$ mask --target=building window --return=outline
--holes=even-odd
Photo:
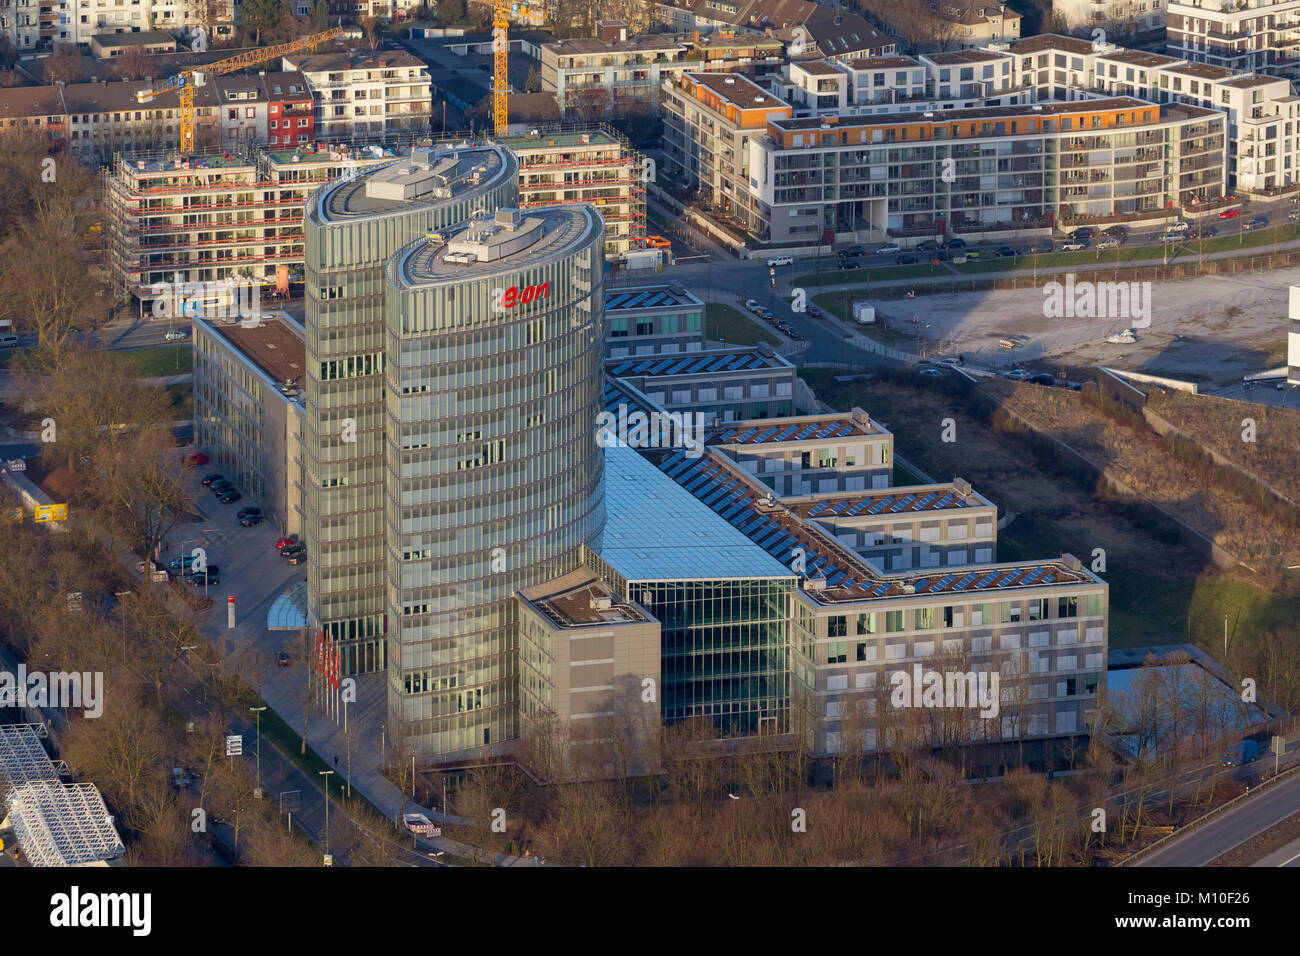
[[[828,637],[839,637],[846,636],[847,632],[847,618],[843,615],[829,617],[827,620],[827,633]]]

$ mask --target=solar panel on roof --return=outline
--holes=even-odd
[[[888,589],[889,585],[882,582],[871,589],[870,593],[874,596],[882,596]]]
[[[690,483],[683,485],[687,490],[694,494],[697,488],[701,488],[709,482],[719,469],[714,467],[693,478]]]
[[[902,498],[893,506],[889,510],[894,513],[901,511],[904,508],[917,496],[913,494],[908,494]]]
[[[791,434],[798,430],[799,425],[790,425],[778,432],[778,434],[773,440],[778,442],[787,440]]]
[[[774,541],[780,537],[789,533],[783,528],[778,526],[770,530],[764,530],[760,537],[757,533],[750,536],[753,541],[761,546],[770,541]]]
[[[998,576],[998,572],[990,572],[974,584],[974,588],[981,590],[987,588],[992,581]]]
[[[870,498],[863,498],[853,504],[853,505],[845,514],[845,516],[854,516],[869,505],[874,499]]]
[[[887,495],[878,500],[876,504],[870,508],[868,513],[872,515],[878,514],[886,508],[889,504],[895,500],[895,496]]]
[[[705,504],[712,508],[718,503],[728,496],[729,492],[734,488],[736,483],[733,478],[725,483],[719,485],[715,491],[709,492],[706,496],[701,499]]]
[[[624,374],[629,368],[633,367],[634,363],[628,362],[621,362],[610,371],[610,375],[617,376]]]
[[[945,508],[953,501],[956,496],[952,493],[949,493],[940,501],[935,505],[936,510]]]
[[[742,533],[749,534],[750,529],[754,529],[759,527],[771,520],[768,516],[758,515],[755,519],[747,524],[742,524],[738,525]]]
[[[810,517],[814,517],[820,514],[827,506],[827,502],[819,502],[809,509],[808,516]]]
[[[939,591],[945,588],[956,577],[952,573],[941,578],[930,587],[930,591],[933,592]],[[920,590],[919,585],[917,590]]]
[[[1043,568],[1035,568],[1020,582],[1025,585],[1032,584],[1044,573],[1045,569]]]
[[[736,434],[736,429],[728,429],[723,433],[722,433],[718,440],[722,442],[730,441]]]
[[[754,443],[765,443],[778,429],[774,427],[768,427],[759,433],[754,439]]]
[[[1056,580],[1055,575],[1048,573],[1050,574],[1045,575],[1042,581],[1045,585],[1051,583]]]
[[[816,425],[807,425],[798,432],[795,437],[796,441],[804,440],[816,431],[817,427]]]
[[[1016,578],[1019,573],[1016,569],[1012,571],[1008,572],[996,583],[996,588],[1003,588]]]
[[[694,470],[700,467],[698,460],[686,458],[682,452],[682,458],[674,463],[677,454],[661,465],[661,469],[679,482]]]
[[[751,427],[740,433],[736,436],[736,441],[741,443],[749,441],[751,436],[757,433],[758,429],[757,428]]]
[[[964,589],[979,576],[974,573],[969,573],[955,584],[952,589],[955,591],[959,591]]]
[[[749,499],[742,499],[729,507],[726,511],[720,512],[722,517],[729,521],[738,513],[746,508],[749,503]]]
[[[847,575],[842,571],[837,571],[833,576],[829,577],[826,582],[826,587],[835,587],[839,581],[840,581]]]
[[[850,424],[844,424],[836,431],[833,437],[844,437],[854,433],[854,427]]]
[[[911,506],[911,509],[917,511],[922,510],[938,495],[935,493],[931,493],[914,502]]]

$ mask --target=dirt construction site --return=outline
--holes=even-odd
[[[939,344],[944,354],[964,354],[967,363],[1002,369],[1020,363],[1039,363],[1049,370],[1056,365],[1076,367],[1103,365],[1194,381],[1210,387],[1229,385],[1247,375],[1285,364],[1289,286],[1300,283],[1300,267],[1231,275],[1215,275],[1153,283],[1140,293],[1142,304],[1149,304],[1150,328],[1138,328],[1136,344],[1108,344],[1105,338],[1143,321],[1132,315],[1109,317],[1048,317],[1045,303],[1057,290],[1047,287],[1062,277],[1041,277],[1036,287],[942,294],[880,303],[878,310],[892,331],[922,335]],[[1027,336],[1027,341],[1017,350],[999,349],[998,340],[1014,335]],[[1107,273],[1078,274],[1079,284],[1095,276],[1098,282],[1110,281]]]

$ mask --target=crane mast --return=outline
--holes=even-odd
[[[496,135],[500,137],[506,134],[508,122],[508,79],[507,68],[508,54],[509,0],[494,0],[493,40],[494,60],[494,80],[493,101],[494,127]]]

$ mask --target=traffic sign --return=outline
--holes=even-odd
[[[33,511],[33,522],[67,521],[67,504],[51,504],[49,505],[35,505]]]
[[[227,735],[226,740],[226,755],[230,757],[242,755],[243,738],[242,735]]]

